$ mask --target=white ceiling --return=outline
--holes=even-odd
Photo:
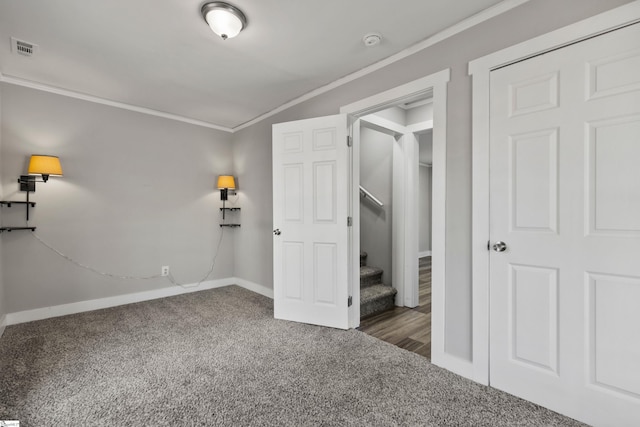
[[[0,72],[5,80],[24,80],[175,115],[232,129],[307,93],[397,53],[467,18],[501,2],[497,0],[334,0],[314,1],[292,0],[231,0],[247,16],[248,26],[238,37],[224,41],[211,31],[199,13],[204,0],[104,0],[1,0],[0,5]],[[10,37],[15,37],[38,45],[40,50],[31,58],[11,52]],[[384,39],[378,47],[364,47],[362,37],[369,32],[380,32]]]

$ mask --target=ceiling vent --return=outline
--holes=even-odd
[[[27,56],[32,56],[36,53],[38,49],[38,45],[11,37],[12,52]]]

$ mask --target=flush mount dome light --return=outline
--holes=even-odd
[[[214,33],[218,35],[224,40],[237,36],[247,25],[247,19],[241,10],[227,3],[221,2],[210,2],[203,5],[201,11],[203,17]]]

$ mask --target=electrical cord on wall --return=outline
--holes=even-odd
[[[213,272],[218,255],[224,233],[224,227],[222,227],[220,235],[212,261],[209,269],[207,273],[194,285],[187,286],[176,282],[171,272],[166,276],[169,281],[173,284],[180,287],[185,288],[194,288],[200,286]]]
[[[119,275],[98,270],[88,265],[82,263],[63,253],[46,242],[34,232],[30,233],[32,236],[44,246],[66,260],[81,268],[102,276],[122,280],[149,280],[164,277],[174,285],[184,288],[192,288],[200,286],[213,272],[223,237],[224,233],[224,228],[222,228],[213,259],[212,260],[210,267],[206,274],[194,285],[187,286],[177,282],[171,273],[165,277],[159,274],[148,276],[137,276]]]

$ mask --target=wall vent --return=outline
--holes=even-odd
[[[36,53],[38,49],[38,45],[22,40],[17,39],[13,37],[11,37],[12,52],[27,56],[32,56]]]

